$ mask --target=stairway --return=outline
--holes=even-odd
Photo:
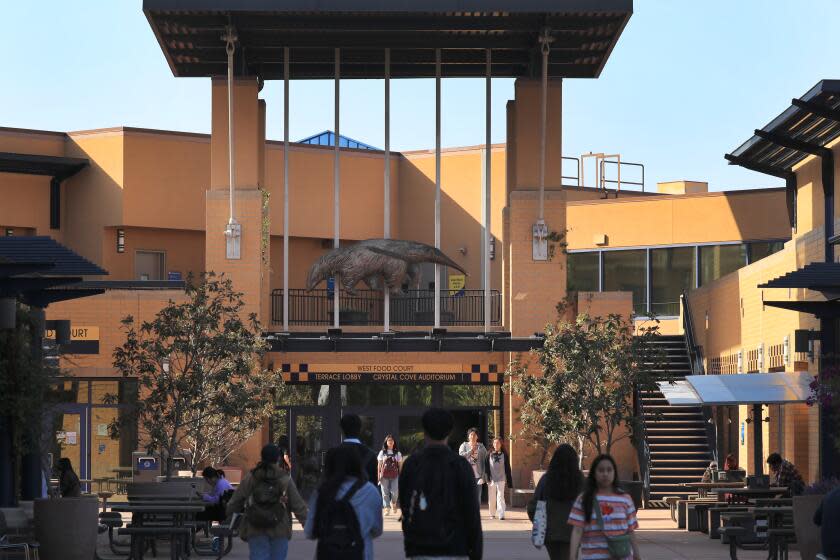
[[[669,405],[660,391],[655,390],[641,393],[641,404],[650,456],[650,501],[654,503],[661,502],[665,496],[675,496],[686,497],[690,492],[680,485],[685,482],[700,481],[705,470],[712,458],[706,431],[706,423],[700,406],[682,405]],[[684,336],[663,336],[652,344],[661,345],[666,355],[666,369],[660,372],[661,380],[667,379],[680,380],[691,374],[691,366]]]

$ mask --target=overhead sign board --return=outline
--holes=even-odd
[[[98,326],[79,326],[71,325],[70,342],[66,344],[61,345],[61,350],[62,354],[99,354],[100,330]],[[54,340],[56,335],[54,330],[45,330],[45,339]]]

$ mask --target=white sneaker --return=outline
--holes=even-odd
[[[391,511],[390,508],[383,508],[383,514],[386,516],[390,515]]]

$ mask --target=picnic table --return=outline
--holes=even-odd
[[[771,498],[787,494],[789,488],[785,487],[751,488],[747,487],[735,488],[737,487],[726,487],[722,488],[715,488],[714,491],[718,494],[719,498],[723,495],[730,494],[729,502],[736,498],[740,497],[747,501],[751,498]]]
[[[721,488],[730,488],[734,486],[732,481],[724,482],[694,482],[682,483],[682,486],[691,489],[697,490],[700,497],[705,497],[710,490],[715,490]]]
[[[146,539],[166,536],[170,536],[170,552],[173,560],[183,557],[189,553],[189,538],[192,530],[184,525],[187,518],[205,510],[203,505],[189,505],[181,504],[122,504],[113,506],[112,511],[120,513],[130,513],[132,517],[131,526],[119,530],[119,534],[130,534],[130,551],[129,560],[142,560],[145,547]],[[167,518],[164,523],[161,517]],[[153,525],[148,524],[154,519]]]
[[[766,516],[768,520],[767,532],[768,538],[768,559],[774,560],[784,557],[783,551],[786,551],[788,539],[794,538],[792,525],[786,526],[784,522],[785,518],[790,518],[793,514],[793,506],[780,505],[778,506],[771,506],[757,507],[753,509],[753,513],[757,516]]]

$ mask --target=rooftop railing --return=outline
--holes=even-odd
[[[334,322],[333,291],[324,289],[317,289],[310,292],[304,289],[289,289],[289,324],[297,326],[331,326]],[[444,290],[440,296],[441,326],[484,326],[484,290],[462,290],[455,292]],[[390,324],[396,326],[430,326],[434,324],[434,290],[410,290],[400,295],[390,297]],[[376,326],[384,324],[384,300],[382,291],[359,290],[354,297],[341,292],[339,318],[340,325]],[[272,304],[272,326],[281,325],[283,317],[283,289],[276,289],[271,292]],[[497,290],[491,290],[490,323],[494,326],[501,326],[501,293]]]

